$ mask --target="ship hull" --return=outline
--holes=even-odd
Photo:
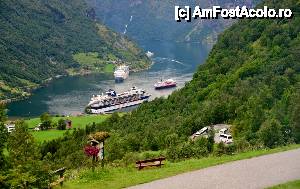
[[[157,86],[155,86],[155,89],[158,90],[170,88],[172,88],[176,87],[176,84],[173,84],[171,85]]]
[[[115,81],[116,83],[121,82],[122,82],[126,79],[128,78],[129,74],[129,67],[127,66],[120,66],[114,73]]]
[[[122,77],[115,77],[115,82],[118,83],[124,82],[125,79]]]
[[[88,110],[87,112],[91,114],[103,114],[113,112],[117,110],[123,109],[124,108],[136,106],[143,103],[144,102],[148,101],[150,97],[151,96],[147,96],[142,99],[130,102],[128,102],[120,104],[107,107],[103,108],[98,108],[94,107],[88,108]]]

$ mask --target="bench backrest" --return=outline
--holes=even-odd
[[[157,158],[144,160],[136,161],[136,164],[145,163],[158,161],[162,161],[166,159],[165,157],[161,157]]]

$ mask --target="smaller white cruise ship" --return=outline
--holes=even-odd
[[[118,67],[117,68],[114,73],[115,81],[117,82],[121,82],[128,78],[129,74],[129,67],[125,65],[122,65]]]

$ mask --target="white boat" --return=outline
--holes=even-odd
[[[113,90],[108,90],[104,96],[104,94],[95,96],[92,97],[86,109],[87,114],[88,113],[95,114],[102,114],[111,112],[124,108],[138,105],[146,101],[148,101],[151,95],[147,94],[144,90],[136,88],[137,87],[133,87],[128,91],[126,91],[122,93],[118,94]]]
[[[147,51],[146,56],[150,58],[151,57],[155,54],[154,53],[149,51]]]
[[[117,67],[117,68],[114,73],[115,81],[117,82],[121,82],[128,78],[129,74],[129,67],[125,65],[124,65]]]

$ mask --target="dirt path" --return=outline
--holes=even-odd
[[[233,189],[264,188],[286,182],[288,181],[300,179],[300,149],[293,150],[249,159],[237,161],[203,169],[200,170],[182,174],[164,179],[132,187],[129,189],[198,189],[203,188],[212,189],[216,188],[221,189]]]

